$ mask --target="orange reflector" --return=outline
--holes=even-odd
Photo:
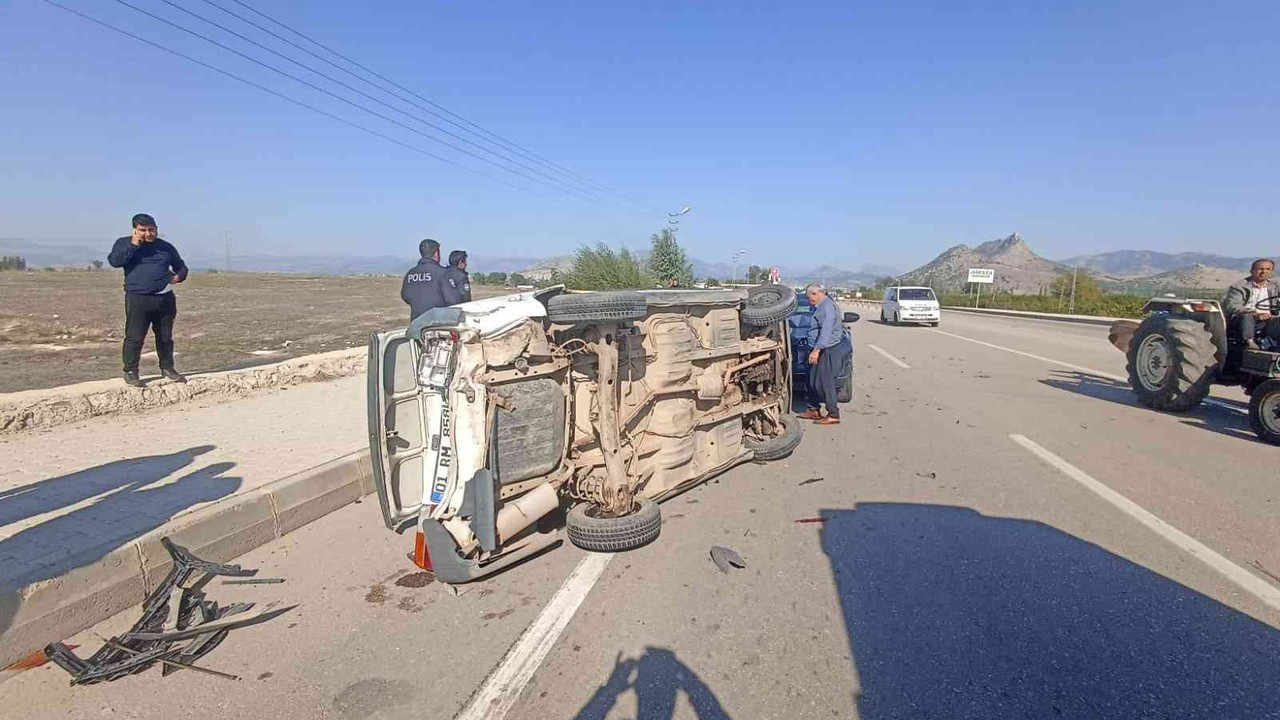
[[[413,557],[414,564],[423,569],[428,570],[432,570],[431,560],[427,549],[424,532],[418,531],[415,536],[415,541]]]

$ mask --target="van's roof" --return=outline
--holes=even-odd
[[[897,290],[906,289],[925,289],[932,290],[932,288],[925,286],[893,286],[889,289],[899,289]]]

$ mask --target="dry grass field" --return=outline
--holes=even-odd
[[[178,315],[175,330],[178,369],[186,373],[238,368],[366,344],[370,332],[401,327],[407,322],[407,306],[399,299],[400,277],[341,277],[270,274],[192,272],[187,281],[177,287]],[[0,393],[120,377],[123,322],[122,275],[117,269],[96,271],[0,272]],[[144,377],[158,374],[153,342],[149,334],[141,369]],[[475,288],[476,298],[500,294],[498,288]]]

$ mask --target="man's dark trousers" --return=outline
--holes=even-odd
[[[822,350],[818,362],[809,368],[809,387],[808,406],[813,409],[819,409],[820,405],[825,405],[829,417],[836,418],[840,417],[836,379],[845,362],[846,354],[852,350],[844,341],[832,347]]]
[[[149,327],[152,331],[161,370],[174,370],[174,357],[173,329],[177,311],[175,293],[168,292],[154,295],[125,293],[125,338],[123,344],[123,368],[125,372],[138,372],[142,347]]]
[[[1239,326],[1241,337],[1247,341],[1255,338],[1259,321],[1253,313],[1239,313],[1235,317]],[[1263,323],[1263,334],[1274,342],[1280,341],[1280,317],[1273,317]]]

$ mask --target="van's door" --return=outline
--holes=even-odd
[[[422,499],[425,456],[428,447],[423,402],[417,381],[418,347],[402,330],[373,334],[369,342],[367,402],[371,465],[385,523],[389,529],[401,532],[416,520],[423,503]]]

